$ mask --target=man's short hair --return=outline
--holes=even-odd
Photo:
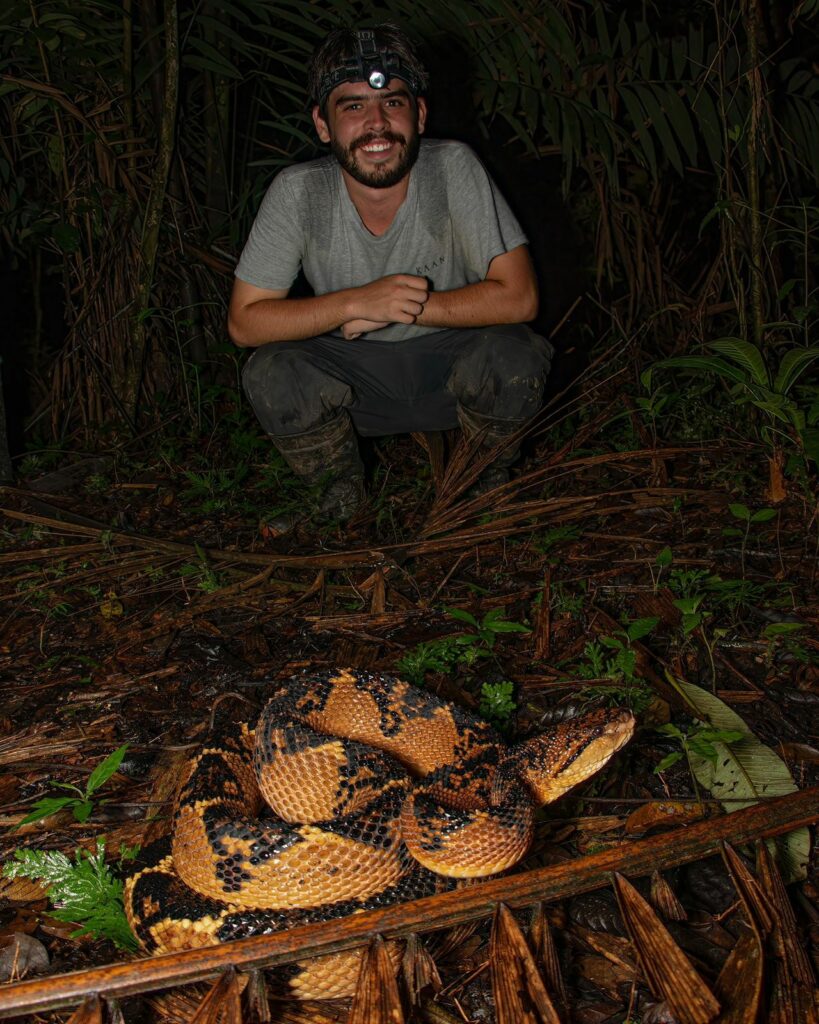
[[[348,27],[332,30],[314,53],[308,68],[308,85],[311,101],[320,106],[322,115],[326,116],[326,99],[333,87],[345,81],[355,80],[343,74],[345,66],[357,60],[361,54],[361,40],[357,29]],[[416,52],[414,44],[408,36],[392,23],[384,23],[371,28],[375,47],[378,52],[397,59],[400,73],[392,75],[406,81],[415,96],[424,95],[428,87],[428,74]],[[393,62],[389,60],[384,70],[390,70]]]

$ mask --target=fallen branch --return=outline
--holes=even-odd
[[[97,993],[111,1000],[212,979],[231,966],[245,971],[281,965],[366,944],[377,933],[389,938],[451,927],[490,916],[500,901],[512,908],[561,899],[607,886],[614,871],[631,878],[689,863],[720,852],[724,840],[736,846],[816,823],[819,805],[819,786],[684,828],[611,848],[579,859],[514,876],[497,878],[441,895],[336,920],[226,944],[14,984],[0,990],[0,1018],[39,1013],[79,1004],[86,996]]]

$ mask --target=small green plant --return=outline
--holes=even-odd
[[[110,754],[91,772],[84,789],[67,783],[55,783],[59,788],[70,791],[75,795],[60,797],[46,797],[36,802],[32,811],[18,823],[18,827],[41,820],[61,810],[71,810],[76,821],[83,822],[87,820],[94,808],[94,794],[117,770],[128,748],[127,742]]]
[[[448,636],[420,643],[408,651],[396,663],[396,667],[403,677],[415,685],[422,685],[427,671],[450,673],[460,666],[471,668],[479,659],[491,656],[497,636],[502,633],[521,632],[530,633],[529,628],[523,624],[504,619],[502,609],[492,609],[479,620],[469,612],[456,608],[446,608],[448,615],[457,621],[464,622],[473,628],[471,632],[453,636]]]
[[[658,618],[645,618],[632,621],[625,629],[616,631],[614,636],[602,635],[596,640],[588,642],[584,648],[585,661],[580,663],[574,671],[582,678],[594,680],[608,679],[613,683],[583,688],[583,696],[593,699],[604,699],[609,705],[626,706],[638,713],[646,709],[654,698],[651,690],[635,675],[636,665],[636,652],[631,645],[650,633],[658,623]]]
[[[524,624],[505,619],[503,608],[492,609],[479,620],[465,609],[451,608],[445,608],[446,612],[451,618],[464,623],[471,627],[472,631],[457,638],[457,642],[464,647],[471,647],[475,649],[478,657],[489,656],[493,650],[498,635],[505,633],[527,633],[531,632],[530,628]]]
[[[805,623],[789,622],[778,622],[767,625],[762,634],[764,639],[770,642],[765,661],[770,666],[773,662],[776,651],[781,650],[802,663],[812,663],[813,659],[811,654],[795,635],[806,628]]]
[[[14,860],[5,863],[2,874],[7,878],[21,877],[42,882],[47,886],[48,895],[55,908],[53,915],[56,919],[81,926],[71,937],[88,934],[110,940],[120,949],[135,950],[138,944],[125,915],[122,900],[123,886],[121,880],[115,878],[104,859],[105,841],[98,838],[96,852],[77,849],[73,862],[62,852],[19,849],[14,852]],[[121,861],[134,856],[134,850],[121,848]]]
[[[222,581],[218,573],[208,564],[206,552],[197,544],[195,548],[198,558],[198,562],[188,562],[180,566],[179,572],[181,577],[195,580],[197,589],[207,593],[211,593],[220,589],[222,585]]]
[[[541,533],[535,535],[532,541],[532,545],[535,550],[542,554],[546,554],[556,545],[562,542],[579,538],[581,534],[579,527],[572,525],[561,525]]]
[[[617,630],[614,636],[600,635],[599,642],[614,653],[607,662],[607,674],[615,677],[619,675],[630,680],[634,678],[634,672],[636,665],[636,652],[631,645],[651,633],[660,619],[654,617],[638,619],[630,622],[625,630]]]
[[[730,398],[736,407],[750,404],[764,414],[766,421],[760,431],[763,441],[770,446],[771,494],[776,493],[776,469],[781,463],[783,440],[793,445],[807,458],[819,463],[819,448],[810,410],[807,410],[795,385],[819,355],[819,346],[793,347],[784,352],[775,369],[771,370],[766,362],[766,352],[742,338],[726,337],[706,344],[714,355],[695,355],[669,358],[659,362],[642,374],[641,379],[644,387],[651,393],[653,372],[657,369],[666,368],[709,374],[728,383]]]
[[[745,575],[745,555],[750,532],[752,526],[769,521],[777,515],[775,508],[763,508],[753,512],[745,505],[741,503],[730,503],[729,508],[730,513],[745,524],[744,531],[736,531],[742,536],[741,547],[741,566],[743,579]],[[723,534],[728,536],[728,530],[724,530]]]
[[[417,686],[423,685],[427,671],[448,673],[458,664],[462,654],[462,648],[457,644],[458,637],[444,637],[435,640],[422,642],[406,652],[401,659],[396,662],[396,667],[403,678]]]
[[[517,707],[513,694],[514,687],[512,683],[507,681],[493,683],[486,682],[482,684],[479,711],[484,718],[503,729],[507,728]]]
[[[573,592],[568,585],[558,582],[553,585],[551,592],[551,603],[554,612],[558,614],[567,614],[573,616],[578,616],[582,613],[588,597],[586,580],[582,580],[577,584],[579,592]]]
[[[660,582],[664,569],[671,565],[673,558],[673,553],[671,547],[665,547],[660,551],[655,560],[655,564],[657,568],[657,572],[655,577],[653,570],[652,575],[654,593],[656,594],[659,588]]]
[[[200,514],[207,515],[223,512],[232,507],[234,498],[243,493],[242,483],[248,474],[248,467],[246,463],[240,463],[233,469],[215,469],[197,473],[189,470],[183,471],[188,484],[187,488],[181,492],[180,497],[191,504]]]
[[[745,737],[748,734],[740,730],[720,729],[702,723],[698,723],[690,729],[682,729],[673,723],[667,723],[658,727],[657,731],[679,743],[681,749],[668,754],[655,766],[654,773],[658,774],[666,770],[685,757],[698,800],[700,798],[696,778],[691,762],[692,753],[710,761],[716,765],[719,755],[714,743],[722,743],[728,745]]]

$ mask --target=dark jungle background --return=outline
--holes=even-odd
[[[472,143],[505,190],[530,235],[544,297],[538,326],[564,351],[552,387],[557,390],[597,353],[615,352],[631,366],[620,382],[650,435],[683,439],[718,435],[725,427],[769,451],[773,487],[782,489],[782,474],[814,474],[819,413],[810,371],[815,356],[819,86],[816,61],[819,3],[710,0],[671,3],[517,0],[453,0],[445,4],[213,0],[25,0],[3,4],[0,51],[0,232],[2,236],[2,370],[11,453],[40,452],[16,464],[25,472],[44,468],[68,448],[136,453],[174,436],[190,441],[241,415],[237,381],[242,357],[228,343],[224,325],[233,267],[267,183],[280,167],[317,154],[304,87],[305,63],[317,40],[340,22],[394,20],[418,37],[432,72],[432,133]],[[682,355],[696,360],[662,375],[649,372],[653,362]]]

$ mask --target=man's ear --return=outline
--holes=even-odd
[[[321,142],[326,143],[330,143],[330,135],[327,123],[322,115],[319,105],[314,105],[312,112],[313,120],[316,132]]]
[[[427,105],[425,100],[422,96],[416,99],[418,122],[418,133],[423,135],[427,116]]]

